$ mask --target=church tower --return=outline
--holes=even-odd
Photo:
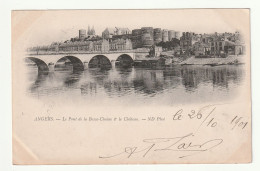
[[[91,33],[91,35],[95,35],[95,31],[94,26],[92,26]]]
[[[91,35],[91,33],[90,26],[88,24],[88,29],[87,34],[90,35]]]

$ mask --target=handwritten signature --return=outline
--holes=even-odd
[[[111,155],[105,156],[100,156],[98,157],[103,159],[108,158],[112,158],[118,156],[125,156],[128,158],[132,157],[133,155],[140,154],[143,156],[141,157],[146,157],[149,153],[153,152],[164,151],[181,152],[185,152],[185,154],[181,154],[178,158],[182,158],[194,155],[200,153],[205,152],[217,147],[218,146],[223,142],[223,139],[211,139],[201,143],[195,143],[190,139],[195,136],[193,133],[189,133],[189,134],[182,136],[170,138],[161,138],[147,139],[143,139],[143,143],[148,144],[150,144],[149,145],[143,148],[137,147],[136,146],[130,147],[124,147],[122,151],[122,152]]]

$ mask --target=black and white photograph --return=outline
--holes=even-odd
[[[24,58],[28,86],[26,90],[28,96],[41,100],[62,100],[83,101],[88,104],[96,104],[101,105],[114,103],[124,105],[167,105],[172,106],[177,104],[192,103],[217,102],[223,100],[227,101],[236,98],[245,82],[245,64],[249,57],[246,53],[248,48],[241,28],[229,26],[224,20],[219,19],[212,23],[201,19],[205,15],[214,15],[209,20],[215,18],[213,11],[204,9],[205,13],[195,10],[199,20],[195,22],[193,18],[181,18],[187,22],[178,22],[179,14],[183,10],[176,10],[172,12],[171,20],[177,22],[171,22],[167,16],[149,16],[149,11],[134,11],[126,11],[127,14],[132,13],[136,15],[127,15],[127,18],[118,16],[118,11],[107,17],[112,19],[103,23],[102,11],[92,12],[91,19],[82,12],[82,19],[78,19],[74,13],[68,17],[76,18],[74,23],[52,19],[47,22],[54,22],[32,31],[28,41],[31,46],[27,46]],[[158,10],[154,12],[162,15],[168,12]],[[139,19],[140,15],[147,18],[146,23]],[[62,17],[63,13],[59,11],[56,17]],[[55,15],[54,11],[48,15]]]
[[[12,98],[13,111],[12,126],[13,165],[50,165],[135,164],[215,164],[252,163],[251,126],[251,83],[250,62],[251,58],[250,29],[250,10],[246,8],[239,9],[134,9],[58,10],[12,10]]]

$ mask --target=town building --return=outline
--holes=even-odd
[[[200,37],[194,33],[192,32],[183,32],[182,37],[180,39],[180,46],[182,50],[182,53],[188,54],[188,55],[192,54],[193,46],[194,43],[200,41]]]
[[[245,46],[241,36],[239,33],[240,32],[232,33],[226,33],[228,32],[223,33],[219,33],[215,32],[214,34],[205,34],[201,35],[201,37],[200,42],[205,44],[210,45],[210,53],[212,56],[219,57],[225,57],[229,55],[240,55],[245,53]],[[195,47],[194,47],[195,49],[197,48]]]
[[[245,43],[242,41],[237,40],[236,42],[235,40],[235,53],[234,51],[235,55],[244,55],[246,52]]]
[[[206,43],[207,44],[213,41],[213,39],[212,35],[209,34],[205,34],[205,33],[201,35],[201,39],[199,40],[203,43]]]
[[[104,52],[108,52],[109,50],[109,41],[104,39],[102,40],[94,41],[93,44],[93,51]]]
[[[126,35],[131,34],[131,30],[130,30],[127,28],[123,28],[115,27],[115,35]]]
[[[163,50],[161,46],[155,46],[155,45],[150,48],[149,56],[154,57],[159,57],[161,54]]]
[[[131,50],[132,48],[132,43],[130,39],[114,39],[116,40],[111,40],[113,41],[109,42],[109,50],[112,51],[118,51]]]
[[[240,55],[245,54],[245,45],[239,41],[232,42],[232,41],[227,40],[223,38],[218,38],[220,39],[215,40],[212,42],[211,43],[211,54],[215,56],[219,56],[236,55]]]
[[[86,41],[82,42],[79,42],[78,45],[78,51],[84,51],[85,52],[94,50],[93,49],[93,42],[91,41]]]
[[[85,51],[83,52],[92,51],[93,49],[93,42],[89,41],[81,41],[79,42],[71,42],[63,43],[59,44],[58,49],[60,52],[63,51],[65,52],[70,51]]]
[[[221,55],[221,54],[225,55],[224,54],[225,45],[227,45],[226,47],[226,49],[228,45],[229,46],[231,47],[227,49],[234,49],[231,46],[235,45],[234,44],[233,42],[229,41],[225,35],[223,36],[221,36],[217,33],[216,33],[212,36],[212,40],[210,44],[211,52],[212,55],[217,56]]]
[[[194,50],[195,57],[202,56],[208,57],[209,54],[210,56],[210,44],[208,43],[199,42],[195,42],[193,46],[193,50]]]

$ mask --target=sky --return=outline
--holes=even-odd
[[[18,37],[27,42],[28,46],[47,45],[53,42],[59,41],[63,42],[70,39],[72,37],[78,36],[78,29],[88,29],[88,26],[95,28],[96,34],[101,35],[103,30],[108,27],[128,27],[130,30],[143,27],[150,27],[175,30],[176,31],[184,32],[189,31],[197,33],[232,32],[243,30],[245,25],[249,25],[249,11],[244,9],[223,9],[219,10],[213,9],[188,9],[182,10],[180,9],[176,10],[61,10],[39,11],[15,11],[12,15],[12,24],[15,31],[14,38]]]

